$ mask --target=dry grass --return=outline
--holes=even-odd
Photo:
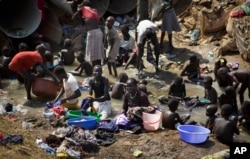
[[[36,136],[40,136],[44,138],[47,134],[51,132],[50,130],[45,130],[41,128],[33,128],[28,130],[22,129],[22,124],[23,120],[19,119],[19,117],[17,121],[13,122],[5,120],[1,114],[0,119],[1,126],[0,127],[0,131],[4,136],[11,135],[23,135],[24,140],[22,144],[15,144],[9,143],[6,145],[0,145],[0,158],[3,159],[35,159],[33,158],[41,159],[45,159],[56,158],[54,157],[49,155],[37,146],[36,141]],[[26,115],[25,117],[29,116],[30,115]]]

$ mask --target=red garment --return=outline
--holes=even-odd
[[[81,8],[82,14],[82,18],[92,18],[98,21],[99,21],[99,16],[97,10],[89,7],[88,6],[84,6]]]
[[[23,51],[25,52],[20,52],[15,55],[12,59],[9,65],[9,69],[16,72],[22,72],[32,68],[37,62],[42,63],[43,61],[43,59],[39,52],[35,51]]]
[[[37,0],[37,6],[40,11],[41,9],[42,15],[42,20],[45,20],[45,7],[44,9],[45,1],[43,0]]]

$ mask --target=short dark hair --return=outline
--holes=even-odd
[[[57,66],[55,67],[53,72],[56,74],[58,74],[65,73],[66,75],[66,72],[63,66]]]
[[[190,56],[189,60],[192,62],[193,62],[197,60],[197,56],[195,55],[191,55],[193,56]]]
[[[41,44],[37,45],[35,49],[40,53],[43,54],[45,54],[46,48],[44,44]]]
[[[179,103],[178,100],[171,98],[168,102],[168,106],[171,112],[172,111],[176,111],[178,107]]]
[[[135,84],[133,85],[137,85],[138,81],[134,78],[129,78],[127,81],[127,82],[130,81],[130,83]]]
[[[29,49],[28,45],[26,43],[22,42],[18,45],[19,52],[20,51],[25,51]]]
[[[204,82],[208,82],[206,83],[211,84],[213,83],[213,80],[211,76],[207,76],[204,78]]]
[[[120,30],[123,31],[121,30],[129,31],[129,25],[128,24],[124,24],[120,26]]]
[[[118,80],[119,78],[120,82],[126,82],[128,79],[128,75],[126,74],[128,73],[122,72],[118,75]]]
[[[223,117],[227,117],[231,115],[233,112],[233,108],[231,104],[223,104],[221,108],[221,114]]]

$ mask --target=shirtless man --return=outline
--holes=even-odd
[[[87,40],[86,47],[85,60],[88,61],[92,62],[92,66],[94,67],[96,65],[101,65],[101,61],[105,58],[103,40],[103,34],[100,28],[99,27],[99,17],[98,13],[96,9],[92,8],[91,3],[89,0],[83,0],[83,2],[78,6],[78,10],[74,14],[72,18],[73,19],[75,19],[77,15],[81,14],[82,16],[84,27],[86,28],[87,32]]]

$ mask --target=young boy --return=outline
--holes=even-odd
[[[214,133],[216,137],[221,143],[229,145],[230,144],[234,142],[233,138],[234,134],[235,134],[239,135],[240,133],[238,128],[237,127],[237,123],[229,118],[231,117],[233,111],[232,106],[229,104],[223,104],[221,108],[221,116],[223,117],[216,118],[215,121],[213,133]]]
[[[234,87],[236,90],[240,83],[241,85],[241,86],[238,93],[239,93],[240,103],[243,103],[244,99],[244,93],[248,88],[248,95],[250,98],[250,80],[249,82],[250,76],[250,71],[244,70],[239,70],[230,72],[225,68],[220,68],[218,71],[218,78],[224,81],[229,85]]]
[[[208,117],[205,124],[204,123],[200,123],[201,125],[209,129],[210,129],[211,133],[213,131],[215,119],[219,116],[216,115],[217,109],[217,105],[213,104],[209,104],[211,105],[207,105],[206,110],[206,116]]]
[[[181,76],[188,76],[188,79],[192,81],[198,81],[200,77],[200,61],[197,57],[196,55],[192,55],[189,59],[189,60],[185,62],[183,69],[180,75]]]
[[[141,90],[143,92],[148,95],[150,92],[148,92],[147,87],[147,83],[148,83],[146,79],[142,79],[138,82],[138,86],[139,90]]]
[[[85,61],[84,57],[84,53],[82,51],[78,51],[76,57],[77,61],[81,64],[76,68],[75,67],[74,71],[71,71],[72,74],[77,76],[81,76],[83,72],[84,69],[85,71],[86,76],[91,76],[93,72],[93,68],[90,62],[86,61]],[[80,71],[79,72],[75,72],[78,71],[78,70],[80,69]]]
[[[245,101],[242,103],[241,110],[242,114],[241,115],[239,118],[239,121],[240,125],[241,125],[245,128],[249,130],[250,130],[250,101]]]
[[[178,108],[179,101],[175,99],[170,99],[168,102],[169,111],[163,113],[162,124],[164,128],[175,130],[176,129],[178,125],[183,124],[190,118],[190,115],[184,117],[184,119],[181,119],[181,118],[177,112],[176,111]]]
[[[72,65],[74,62],[75,58],[74,51],[71,46],[72,46],[72,42],[71,39],[67,38],[64,40],[64,49],[61,50],[61,61],[62,61],[64,65]]]
[[[205,96],[201,99],[196,102],[193,106],[191,106],[190,110],[195,107],[200,106],[202,106],[208,104],[217,104],[217,98],[218,98],[216,89],[213,87],[212,86],[213,80],[211,76],[206,76],[203,81],[204,83],[205,92]],[[204,100],[204,101],[202,100],[203,98]]]
[[[225,92],[218,97],[218,102],[220,107],[224,104],[231,104],[233,108],[233,114],[237,115],[238,113],[238,109],[237,102],[236,93],[235,89],[231,86],[227,86],[224,91]]]
[[[122,72],[123,73],[120,73],[118,77],[120,79],[117,82],[113,84],[112,89],[111,97],[117,99],[121,99],[123,96],[125,92],[125,85],[128,79],[128,75],[126,73]]]
[[[168,97],[163,97],[165,96],[160,97],[159,100],[162,103],[167,103],[168,99],[170,98],[174,98],[179,100],[183,99],[186,95],[186,88],[184,83],[183,82],[183,78],[181,77],[177,77],[174,81],[170,86],[169,90]]]
[[[120,45],[120,41],[119,36],[116,30],[113,26],[115,20],[113,16],[109,16],[106,20],[106,27],[105,32],[107,44],[107,49],[108,65],[109,74],[112,75],[112,71],[111,67],[112,67],[114,72],[114,76],[117,77],[116,63],[115,65],[117,55],[119,52]]]

